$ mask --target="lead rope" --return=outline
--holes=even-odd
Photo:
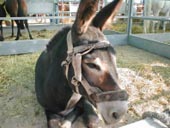
[[[143,113],[142,117],[144,118],[148,117],[157,119],[163,123],[167,126],[169,127],[167,128],[170,128],[170,109],[165,109],[162,113],[150,112],[151,111],[145,112]]]

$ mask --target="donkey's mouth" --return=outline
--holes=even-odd
[[[124,90],[119,90],[117,91],[111,91],[101,92],[97,94],[92,95],[92,98],[95,103],[96,107],[98,111],[101,115],[103,118],[103,122],[104,120],[106,124],[114,124],[118,122],[126,112],[128,108],[128,95],[126,91]]]
[[[105,101],[103,102],[97,103],[97,109],[101,115],[106,124],[116,124],[119,120],[120,122],[120,120],[127,111],[128,107],[128,102],[126,101]]]
[[[102,116],[104,121],[105,121],[106,124],[114,124],[118,122],[126,112],[128,108],[128,95],[126,91],[124,90],[119,90],[117,91],[110,91],[97,94],[96,93],[95,101],[96,99],[95,103],[96,101],[96,106],[99,112]]]

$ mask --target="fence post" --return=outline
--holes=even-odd
[[[127,30],[128,38],[131,33],[132,29],[132,19],[133,5],[133,0],[129,0],[128,9],[129,10],[128,15],[128,25],[127,23],[128,27],[127,25]]]

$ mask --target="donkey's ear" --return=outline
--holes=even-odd
[[[103,30],[105,25],[106,25],[107,21],[112,20],[115,16],[117,12],[120,8],[123,0],[114,0],[114,1],[110,3],[101,10],[96,16],[93,20],[92,25],[100,29],[101,30]]]
[[[91,22],[95,15],[98,8],[98,1],[100,0],[81,0],[81,2],[80,2],[76,17],[76,19],[73,25],[74,29],[77,34],[81,34],[85,33],[88,27],[91,23]]]

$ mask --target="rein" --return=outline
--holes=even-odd
[[[71,31],[69,31],[67,35],[67,45],[68,49],[67,50],[67,57],[65,61],[63,61],[61,65],[65,67],[65,75],[68,81],[68,73],[70,64],[72,64],[74,71],[74,75],[71,80],[71,83],[74,87],[74,92],[72,96],[69,101],[70,103],[73,96],[74,98],[76,94],[77,95],[81,95],[79,91],[79,87],[80,85],[83,87],[87,94],[87,98],[96,106],[96,103],[99,102],[107,101],[120,100],[127,100],[128,97],[126,92],[124,91],[117,91],[101,92],[101,90],[95,87],[90,86],[90,85],[87,80],[83,77],[82,72],[82,66],[81,68],[82,62],[82,56],[89,53],[91,51],[95,49],[98,49],[110,47],[111,45],[108,41],[104,40],[97,43],[92,44],[88,44],[79,46],[73,47],[73,44],[71,36]],[[66,109],[71,107],[70,106],[68,102]],[[81,97],[82,96],[80,96],[75,104],[78,102]]]

